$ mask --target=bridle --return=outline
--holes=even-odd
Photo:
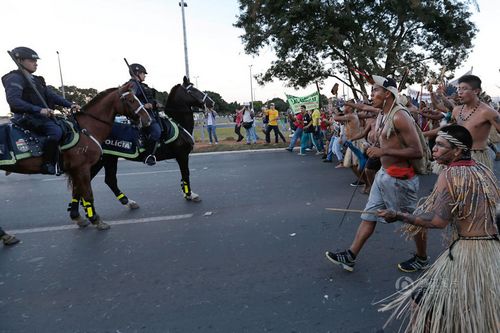
[[[181,86],[185,89],[188,94],[194,97],[193,94],[192,87],[193,89],[193,84],[189,84],[189,85],[185,87],[182,84]],[[202,95],[203,93],[202,103],[205,104],[205,102],[208,98],[213,104],[215,102],[209,97],[207,93],[204,93],[199,90],[198,90]]]
[[[139,105],[135,111],[134,110],[134,114],[139,114],[142,110],[146,114],[149,120],[149,122],[151,122],[151,118],[147,110],[142,103],[138,97],[130,91],[123,92],[125,93],[120,94],[120,99],[122,103],[127,104],[127,106],[131,106],[131,103],[126,99],[125,98],[127,95],[132,94],[134,98],[138,103]],[[142,125],[142,122],[140,118],[139,119],[140,125]]]

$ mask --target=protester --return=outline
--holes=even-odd
[[[303,133],[304,123],[304,116],[306,113],[306,106],[301,104],[300,109],[300,113],[298,113],[295,117],[295,123],[294,121],[295,130],[289,145],[286,149],[287,150],[291,152],[292,152],[298,139],[302,137]]]
[[[282,139],[285,144],[286,140],[284,136],[279,129],[278,122],[279,118],[279,114],[278,110],[275,109],[275,105],[276,104],[272,103],[270,105],[270,109],[267,110],[268,122],[267,128],[265,133],[266,143],[270,143],[270,132],[274,130],[275,139],[275,143],[278,143],[278,136]]]
[[[472,136],[465,127],[458,125],[445,126],[439,131],[433,151],[435,160],[446,166],[440,174],[432,192],[413,214],[391,210],[380,210],[378,215],[388,222],[401,221],[408,224],[408,231],[413,233],[420,228],[444,228],[450,224],[452,232],[449,249],[445,251],[427,271],[407,288],[382,301],[385,305],[380,311],[394,311],[390,319],[399,318],[408,318],[407,332],[498,332],[500,321],[500,285],[497,280],[500,275],[500,242],[498,236],[499,231],[496,225],[496,206],[500,198],[500,190],[495,176],[486,166],[471,159],[471,150],[473,146]]]
[[[217,112],[212,108],[214,107],[210,108],[207,107],[205,111],[207,122],[207,129],[209,137],[210,144],[214,144],[212,143],[218,144],[218,140],[216,132],[216,122]]]
[[[473,139],[472,156],[473,159],[486,165],[491,171],[493,168],[493,159],[488,153],[488,147],[487,145],[490,128],[493,127],[500,132],[500,116],[498,112],[485,103],[480,101],[479,96],[481,92],[481,82],[480,78],[474,75],[466,75],[459,78],[458,96],[462,104],[454,108],[452,114],[452,120],[468,129]],[[435,135],[441,129],[438,128],[432,131],[428,131],[427,136]]]
[[[416,205],[419,180],[409,160],[421,158],[423,153],[418,134],[411,117],[408,113],[402,110],[396,111],[391,119],[387,117],[396,106],[398,91],[395,80],[373,75],[374,83],[372,88],[371,97],[373,101],[373,107],[379,108],[383,110],[377,119],[377,144],[367,149],[368,157],[379,157],[383,167],[377,172],[374,183],[371,189],[365,211],[361,216],[361,221],[354,239],[350,247],[342,252],[326,252],[326,257],[334,263],[342,266],[345,270],[353,271],[356,259],[365,243],[373,233],[377,222],[382,220],[374,214],[373,210],[386,208],[412,213]],[[417,255],[408,261],[397,265],[402,270],[408,272],[426,268],[428,264],[428,259],[425,250],[426,235],[419,234],[414,237],[417,247]]]
[[[356,181],[351,184],[353,186],[360,186],[365,185],[366,181],[364,172],[363,172],[366,159],[363,155],[364,153],[366,140],[359,134],[363,132],[361,127],[359,118],[351,104],[345,104],[343,114],[338,114],[333,117],[335,121],[343,122],[345,126],[345,132],[347,141],[344,143],[350,148],[346,150],[343,163],[345,168],[351,168],[356,177]]]
[[[255,118],[253,110],[250,110],[249,105],[244,105],[243,112],[243,125],[241,125],[245,128],[246,134],[246,144],[248,145],[252,144],[256,144],[257,138],[255,128],[255,123],[254,118]]]
[[[238,135],[237,142],[241,142],[244,137],[245,136],[241,135],[241,128],[243,121],[243,112],[244,108],[240,109],[236,109],[235,112],[236,112],[235,117],[235,126],[234,133]]]

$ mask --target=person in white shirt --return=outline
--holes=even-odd
[[[206,108],[205,115],[206,115],[207,123],[207,129],[209,137],[210,144],[214,144],[212,143],[218,144],[218,139],[216,133],[216,122],[217,112],[211,108]]]

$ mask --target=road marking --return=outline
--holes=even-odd
[[[117,174],[117,177],[126,176],[146,175],[147,174],[167,173],[172,172],[181,172],[177,169],[173,170],[152,171],[139,172],[121,173]],[[62,180],[66,180],[66,178],[64,177],[60,177],[56,178],[48,178],[40,180],[43,182],[54,181]],[[99,174],[94,178],[103,178],[106,176],[104,175]],[[190,169],[190,171],[196,171],[196,169]]]
[[[135,224],[155,222],[164,221],[168,221],[185,219],[190,218],[194,216],[194,214],[184,214],[180,215],[161,216],[145,218],[124,220],[107,221],[106,223],[113,226],[118,225]],[[70,230],[80,228],[75,224],[73,225],[66,225],[50,227],[44,227],[14,230],[10,230],[9,233],[15,234],[19,234],[34,233],[51,231]],[[88,227],[91,228],[91,226]]]

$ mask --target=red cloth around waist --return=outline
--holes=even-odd
[[[415,172],[412,166],[406,167],[394,166],[394,165],[387,168],[386,169],[387,174],[388,174],[392,177],[400,179],[410,179],[415,176]]]

